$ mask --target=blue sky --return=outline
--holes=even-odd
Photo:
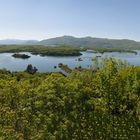
[[[125,38],[139,40],[140,42],[140,0],[0,0],[0,39],[12,38],[25,39],[41,39],[48,38],[65,35],[70,35],[79,37],[88,36],[108,38]]]

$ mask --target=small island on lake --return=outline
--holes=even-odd
[[[22,54],[16,53],[11,56],[15,58],[27,59],[31,57],[31,56],[24,54]]]

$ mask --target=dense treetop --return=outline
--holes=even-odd
[[[98,139],[96,140],[105,139],[140,139],[140,71],[140,67],[128,65],[119,61],[112,59],[108,60],[104,59],[102,65],[99,69],[97,62],[94,68],[82,71],[74,70],[69,76],[65,77],[58,73],[47,74],[41,73],[30,74],[26,72],[14,73],[2,70],[0,72],[0,139],[5,140],[44,140],[81,140]]]

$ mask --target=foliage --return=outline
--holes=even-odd
[[[26,59],[30,58],[30,56],[25,54],[22,54],[16,53],[12,55],[14,58],[19,58]]]
[[[0,48],[0,53],[8,52],[9,53],[25,52],[31,52],[33,54],[39,54],[43,56],[47,55],[56,56],[79,56],[82,54],[80,53],[81,49],[79,48],[75,48],[70,46],[66,46],[52,47],[47,46],[35,45],[1,45]]]
[[[82,71],[74,70],[69,76],[65,77],[59,73],[43,74],[38,73],[31,75],[25,72],[16,73],[12,73],[5,71],[0,71],[0,139],[5,140],[14,140],[18,139],[33,140],[54,140],[52,139],[61,140],[86,140],[93,139],[97,140],[108,139],[121,139],[125,140],[132,139],[140,139],[140,73],[140,67],[134,66],[130,66],[114,59],[104,59],[102,63],[102,67],[100,68]]]
[[[86,48],[84,47],[89,47],[93,49],[95,48],[96,50],[96,48],[101,49],[115,49],[113,48],[120,50],[135,50],[140,49],[140,43],[132,40],[122,39],[114,39],[98,38],[86,37],[78,38],[70,36],[61,36],[63,37],[59,37],[45,40],[39,42],[39,44],[46,45],[54,45],[59,46],[66,45],[80,47]]]
[[[33,67],[30,63],[27,67],[26,72],[28,72],[30,74],[35,74],[36,73],[38,69],[35,67]]]
[[[126,48],[118,48],[120,47],[116,48],[118,47],[114,48],[110,48],[109,46],[109,48],[107,47],[103,48],[92,46],[90,47],[85,47],[88,49],[95,50],[93,51],[101,53],[110,52],[118,52],[122,53],[125,52],[137,54],[137,51],[134,50],[129,48],[128,49]]]

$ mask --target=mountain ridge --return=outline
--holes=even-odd
[[[87,36],[85,37],[78,37],[70,36],[64,35],[66,36],[54,37],[56,38],[45,39],[40,41],[36,40],[28,40],[10,39],[0,40],[0,44],[3,45],[37,45],[54,46],[67,46],[82,47],[87,48],[85,47],[92,48],[116,48],[133,49],[140,49],[140,42],[134,40],[126,39],[116,39],[100,38]]]
[[[63,37],[59,37],[43,40],[37,43],[40,45],[53,45],[57,46],[66,45],[78,47],[95,47],[99,48],[97,47],[104,48],[125,48],[132,49],[130,48],[138,49],[136,48],[140,49],[140,42],[134,41],[135,40],[123,39],[116,39],[100,38],[93,37],[87,36],[89,37],[83,37],[79,38],[71,36],[61,36]]]
[[[0,45],[17,45],[28,44],[32,43],[31,44],[39,42],[36,40],[29,40],[15,39],[3,39],[1,40],[0,41]]]

